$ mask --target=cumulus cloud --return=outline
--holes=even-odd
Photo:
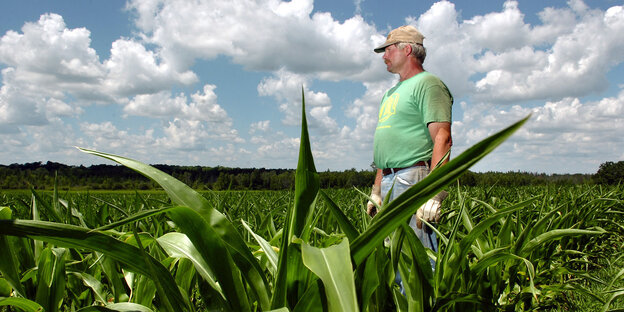
[[[129,115],[142,116],[157,118],[167,118],[174,117],[188,120],[213,122],[218,123],[227,123],[231,121],[225,110],[217,103],[217,96],[214,91],[216,87],[215,85],[205,85],[203,89],[203,93],[197,92],[191,95],[190,99],[182,93],[172,97],[170,92],[164,91],[152,94],[141,94],[136,96],[124,106],[124,112]]]
[[[173,83],[190,84],[198,81],[196,76],[191,70],[185,70],[182,72],[178,72],[169,64],[165,61],[161,61],[158,53],[146,49],[143,44],[130,40],[120,39],[113,42],[110,57],[104,64],[108,74],[104,82],[104,86],[112,93],[122,96],[130,96],[136,94],[153,93],[170,88]]]
[[[310,127],[317,129],[323,133],[330,133],[336,130],[337,122],[328,114],[332,108],[330,97],[325,93],[312,91],[308,88],[309,80],[304,76],[282,70],[276,72],[274,76],[269,78],[265,78],[257,87],[258,93],[262,96],[273,96],[279,103],[279,110],[285,114],[283,121],[286,125],[301,125],[301,116],[302,90],[305,97],[306,107],[308,111],[308,122]]]
[[[43,14],[37,22],[26,22],[20,31],[10,30],[0,38],[0,63],[3,69],[0,90],[0,142],[32,151],[49,151],[59,146],[83,145],[109,150],[133,146],[144,151],[157,150],[161,161],[184,162],[189,160],[222,164],[248,163],[255,166],[264,166],[262,162],[282,164],[288,159],[296,159],[299,140],[285,130],[300,126],[302,85],[304,90],[314,153],[322,168],[368,167],[379,102],[384,92],[396,81],[396,76],[386,72],[381,57],[370,50],[384,40],[389,29],[380,30],[360,15],[362,0],[353,1],[357,14],[340,22],[327,12],[315,12],[313,0],[269,0],[197,1],[131,0],[126,4],[136,28],[134,33],[111,42],[110,58],[102,60],[91,46],[91,32],[86,28],[68,28],[60,14]],[[540,24],[529,24],[517,1],[507,1],[493,12],[461,19],[461,10],[448,0],[435,3],[420,15],[406,17],[404,23],[414,25],[424,33],[428,55],[424,67],[444,80],[457,100],[453,134],[458,150],[532,112],[534,117],[500,152],[521,164],[527,158],[553,157],[563,151],[579,157],[600,149],[617,159],[623,154],[612,151],[623,142],[610,129],[620,130],[623,96],[603,93],[614,88],[606,76],[624,61],[624,6],[618,5],[605,10],[592,8],[580,0],[570,0],[565,7],[548,7],[537,13]],[[265,77],[252,82],[259,96],[273,100],[282,120],[254,120],[245,115],[246,124],[235,123],[245,112],[227,111],[219,104],[216,86],[223,81],[206,81],[198,67],[220,56],[239,68]],[[346,81],[364,86],[362,94],[350,94],[348,99],[332,99],[334,84]],[[94,121],[93,104],[104,105],[111,114]],[[489,159],[505,167],[504,157]],[[136,121],[143,123],[134,127],[121,126]],[[46,140],[47,133],[64,139]],[[185,93],[173,90],[199,88]],[[111,119],[123,114],[124,120]]]
[[[500,103],[510,103],[540,99],[551,100],[568,96],[584,96],[605,90],[607,83],[606,75],[610,68],[624,60],[624,55],[618,52],[624,49],[624,11],[623,6],[614,6],[605,11],[588,9],[582,1],[572,1],[569,8],[547,8],[538,14],[543,25],[533,26],[524,22],[524,14],[519,10],[517,1],[505,1],[502,11],[474,17],[460,22],[454,4],[444,1],[435,4],[418,18],[410,17],[405,21],[418,27],[426,36],[425,45],[429,50],[425,64],[431,71],[440,75],[457,96],[473,96],[476,100]]]
[[[157,53],[148,50],[141,44],[131,40],[119,39],[112,44],[111,58],[101,63],[95,50],[91,46],[90,31],[85,28],[68,29],[61,15],[49,13],[42,15],[37,22],[26,22],[20,32],[9,30],[0,39],[0,62],[8,66],[2,70],[2,87],[0,91],[0,108],[4,113],[2,117],[4,123],[28,125],[47,125],[51,119],[60,116],[77,116],[83,113],[83,107],[95,103],[108,104],[125,101],[123,97],[140,93],[152,93],[171,88],[175,83],[188,84],[197,81],[195,74],[189,71],[175,72],[168,64],[161,62]]]
[[[205,85],[203,91],[192,94],[189,99],[184,94],[172,95],[168,92],[161,92],[154,94],[137,95],[125,105],[124,111],[127,115],[142,116],[161,119],[167,123],[163,130],[165,137],[156,139],[156,144],[165,148],[187,150],[195,150],[204,148],[213,141],[224,141],[240,143],[245,142],[238,134],[238,130],[234,129],[232,120],[225,111],[217,102],[217,96],[214,91],[217,86],[211,85]]]
[[[190,2],[182,0],[170,1],[147,1],[135,0],[128,3],[128,8],[137,12],[136,24],[143,33],[146,40],[162,47],[162,54],[167,63],[179,68],[186,68],[197,59],[212,59],[219,55],[229,56],[235,63],[252,70],[275,71],[284,68],[289,71],[304,74],[313,74],[323,79],[373,79],[383,71],[383,63],[373,62],[374,56],[371,52],[372,47],[382,41],[384,37],[378,34],[374,26],[366,22],[358,15],[339,23],[328,13],[321,12],[312,14],[313,0],[296,0],[287,2],[274,0],[262,1],[241,0],[229,1],[206,0]]]
[[[453,124],[454,150],[459,152],[507,126],[531,114],[531,119],[520,130],[498,149],[494,152],[495,156],[477,167],[482,168],[496,165],[504,168],[506,162],[515,164],[518,168],[530,168],[536,172],[582,172],[590,168],[597,170],[599,164],[609,159],[621,159],[621,150],[624,140],[620,135],[624,130],[624,90],[615,97],[610,97],[595,101],[583,101],[577,98],[565,98],[536,107],[508,106],[499,106],[487,104],[470,105],[462,103],[464,110],[464,119]]]

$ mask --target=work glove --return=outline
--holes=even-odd
[[[370,197],[370,199],[367,203],[367,214],[373,217],[378,213],[377,208],[374,203],[375,203],[379,206],[381,206],[382,202],[381,196],[380,187],[379,185],[373,185]]]
[[[441,208],[441,202],[448,196],[448,192],[442,191],[436,195],[420,207],[416,213],[416,223],[418,228],[421,229],[422,227],[422,219],[430,223],[434,222],[438,222],[440,218]]]

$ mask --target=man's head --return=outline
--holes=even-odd
[[[425,37],[414,27],[410,25],[399,27],[393,30],[389,33],[385,42],[373,50],[377,53],[381,53],[384,52],[386,47],[398,43],[409,43],[414,44],[423,45],[423,41]]]

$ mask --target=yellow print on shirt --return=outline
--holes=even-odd
[[[396,107],[399,100],[399,95],[398,93],[394,93],[390,96],[382,103],[379,114],[379,122],[383,122],[396,113]]]

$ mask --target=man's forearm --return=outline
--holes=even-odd
[[[430,132],[433,143],[433,152],[431,161],[431,166],[434,167],[442,160],[443,160],[442,164],[446,163],[449,160],[443,158],[450,149],[452,145],[452,139],[451,134],[450,123],[431,123],[429,127]]]
[[[377,169],[376,176],[375,175],[374,185],[380,187],[381,185],[382,175],[383,177],[382,171],[381,169]]]

